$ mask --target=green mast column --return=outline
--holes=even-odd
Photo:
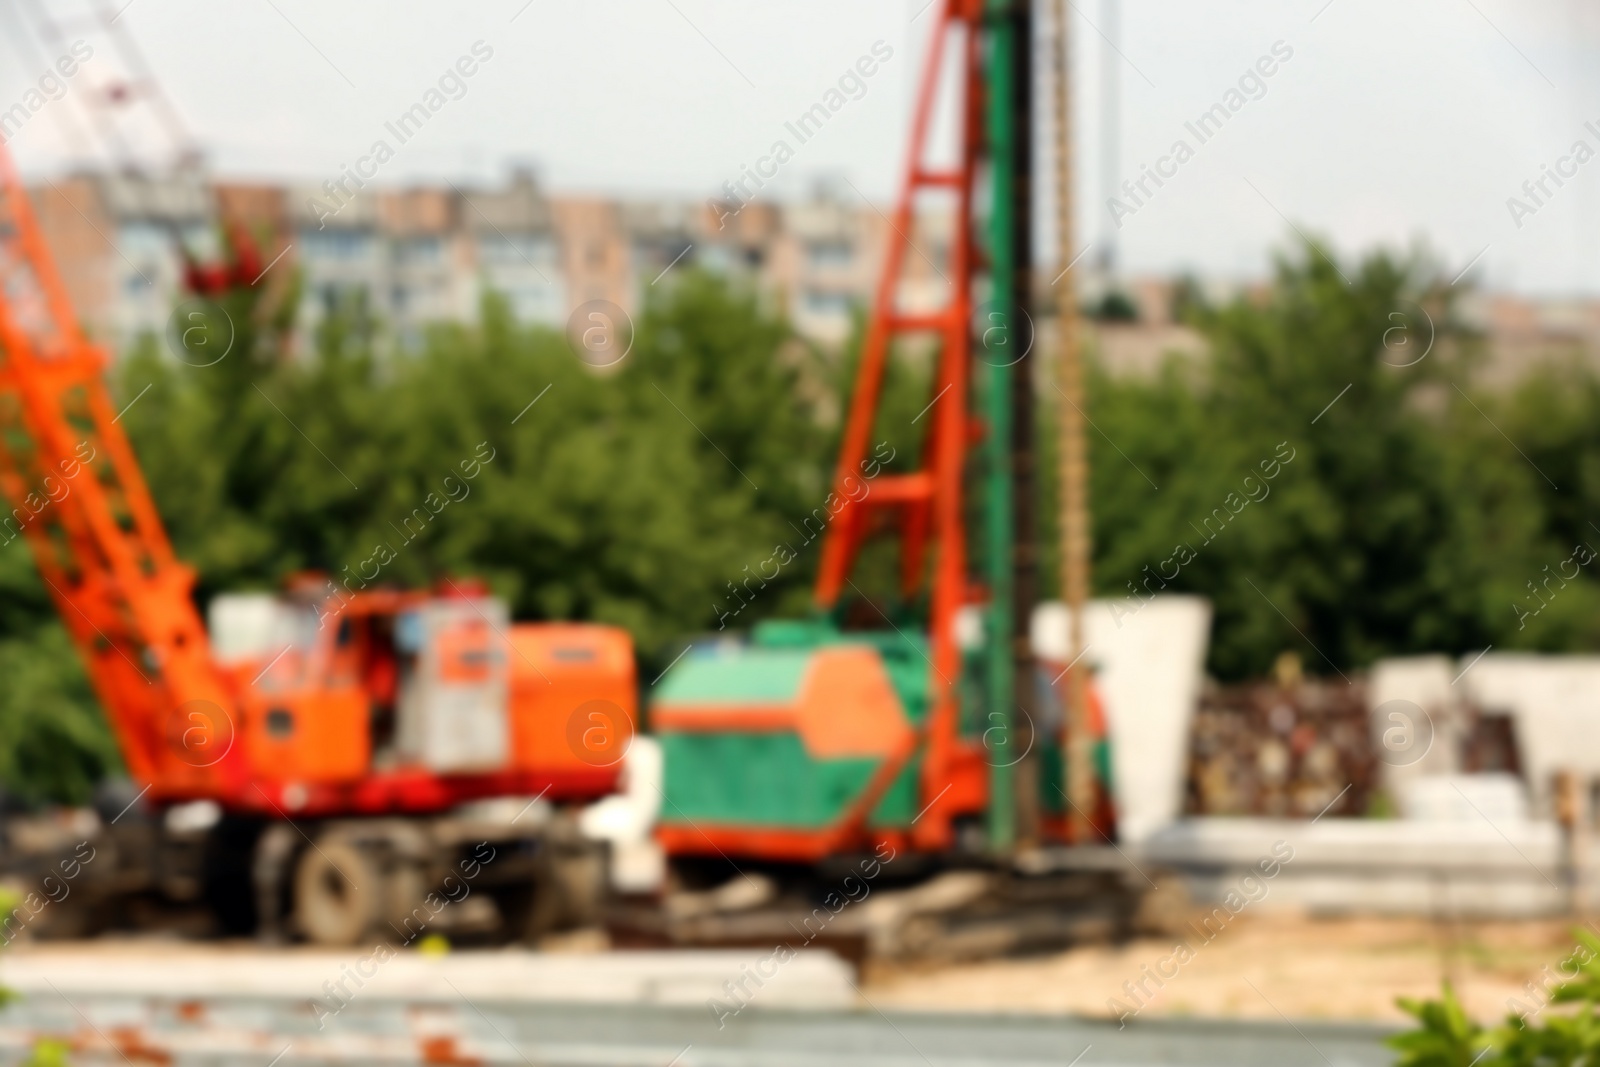
[[[1026,642],[1024,607],[1019,601],[1018,575],[1031,573],[1031,552],[1019,552],[1017,523],[1020,487],[1012,483],[1018,454],[1012,445],[1030,440],[1031,402],[1018,411],[1015,405],[1031,392],[1023,387],[1028,369],[1020,362],[1033,336],[1024,309],[1029,252],[1028,129],[1030,21],[1028,0],[989,0],[986,63],[988,157],[992,200],[989,221],[990,293],[979,322],[976,352],[985,365],[983,387],[986,419],[984,517],[985,571],[990,591],[985,648],[987,725],[991,767],[988,828],[991,846],[997,852],[1009,851],[1016,844],[1018,824],[1015,766],[1027,747],[1029,724],[1017,722],[1018,684],[1019,639]]]

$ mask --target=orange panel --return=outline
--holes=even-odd
[[[726,704],[658,706],[652,712],[652,729],[694,732],[768,732],[799,731],[799,722],[796,706],[790,704],[730,705]]]
[[[913,731],[876,649],[862,646],[841,646],[818,650],[810,664],[801,688],[798,712],[799,731],[807,754],[818,759],[889,756],[905,744]]]
[[[242,739],[256,775],[266,779],[312,782],[353,780],[367,773],[370,761],[369,708],[365,694],[355,687],[332,690],[314,691],[256,703],[247,710]]]
[[[636,730],[637,698],[633,649],[629,635],[618,627],[576,624],[521,624],[512,627],[511,741],[513,770],[547,772],[618,766]]]

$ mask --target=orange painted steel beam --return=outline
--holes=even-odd
[[[0,146],[0,486],[14,507],[2,522],[9,536],[23,535],[104,705],[131,773],[157,800],[238,795],[244,787],[244,761],[236,746],[211,764],[186,751],[182,735],[203,720],[212,726],[235,715],[235,698],[212,663],[207,635],[190,597],[193,573],[176,560],[103,379],[107,357],[83,335],[9,154]]]
[[[830,833],[787,844],[798,849],[815,848],[823,835],[831,841],[868,838],[867,820],[885,791],[919,750],[922,754],[919,791],[928,806],[911,832],[918,847],[940,848],[949,845],[957,803],[971,803],[972,788],[954,789],[951,783],[971,778],[969,745],[958,736],[957,682],[962,664],[955,640],[955,614],[973,598],[967,575],[964,485],[967,452],[975,436],[971,411],[973,286],[982,264],[974,240],[974,186],[984,146],[981,34],[982,5],[972,0],[942,0],[920,81],[903,184],[889,220],[888,246],[864,340],[835,475],[835,492],[849,501],[827,530],[814,597],[820,610],[833,610],[851,584],[850,577],[865,541],[889,520],[900,542],[901,594],[908,600],[929,592],[930,709],[919,731],[877,769],[868,787]],[[852,500],[847,492],[871,449],[887,364],[897,338],[935,334],[940,349],[925,414],[929,421],[917,471],[881,477],[868,495]],[[941,192],[949,204],[951,245],[942,277],[948,290],[941,306],[907,310],[899,300],[910,252],[924,258],[913,242],[917,199],[927,192]],[[953,68],[958,85],[955,164],[938,166],[927,160],[934,109],[945,74]]]

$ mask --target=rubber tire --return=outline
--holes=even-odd
[[[580,928],[599,925],[605,910],[606,898],[609,890],[608,881],[609,858],[603,847],[591,844],[557,860],[557,880],[560,884],[565,911],[562,920],[563,927]]]
[[[420,935],[421,931],[412,929],[417,920],[414,912],[423,906],[429,888],[425,879],[425,872],[419,863],[397,858],[391,866],[385,881],[382,918],[396,935],[402,937],[408,944],[414,935]],[[388,935],[390,931],[384,929],[383,934]]]
[[[294,912],[298,928],[311,943],[326,946],[348,946],[356,944],[378,919],[385,895],[386,880],[370,857],[355,845],[341,841],[325,841],[304,850],[296,865],[294,880]]]
[[[501,914],[503,934],[508,941],[534,945],[544,936],[564,928],[568,908],[563,885],[547,852],[535,862],[534,870],[527,881],[496,887],[492,892],[494,901]]]
[[[606,854],[600,847],[586,844],[580,847],[546,846],[537,862],[532,879],[527,883],[501,890],[496,899],[510,938],[534,945],[545,935],[596,924],[602,916],[606,891]]]

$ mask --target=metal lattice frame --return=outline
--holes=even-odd
[[[169,735],[192,727],[184,710],[198,711],[209,727],[229,715],[234,702],[212,662],[206,633],[190,597],[194,573],[176,560],[104,383],[105,354],[84,336],[9,155],[0,148],[0,485],[14,509],[1,521],[8,539],[23,535],[109,715],[131,775],[152,784],[157,798],[232,793],[243,779],[242,753],[234,752],[210,766],[195,767]]]
[[[968,582],[963,476],[975,424],[971,409],[973,366],[971,326],[974,276],[979,266],[974,246],[974,183],[984,144],[981,36],[982,2],[942,0],[919,88],[906,173],[890,221],[887,253],[874,298],[834,480],[838,498],[847,502],[830,526],[824,542],[815,598],[820,609],[832,610],[853,586],[850,575],[865,542],[887,524],[899,538],[901,593],[907,599],[928,595],[931,705],[922,730],[921,787],[929,805],[912,832],[917,845],[932,849],[950,845],[953,808],[971,801],[970,790],[949,788],[960,766],[982,760],[958,739],[957,681],[962,667],[954,636],[957,610],[975,598]],[[897,338],[932,334],[939,339],[939,354],[930,392],[929,424],[919,468],[911,473],[879,476],[860,500],[851,500],[871,444],[888,359]],[[934,311],[908,312],[901,307],[899,293],[909,254],[917,254],[912,238],[918,195],[936,191],[953,194],[948,300]],[[934,169],[927,160],[932,115],[947,62],[959,71],[957,162],[951,169]],[[913,746],[881,767],[850,815],[861,824],[916,750]]]

